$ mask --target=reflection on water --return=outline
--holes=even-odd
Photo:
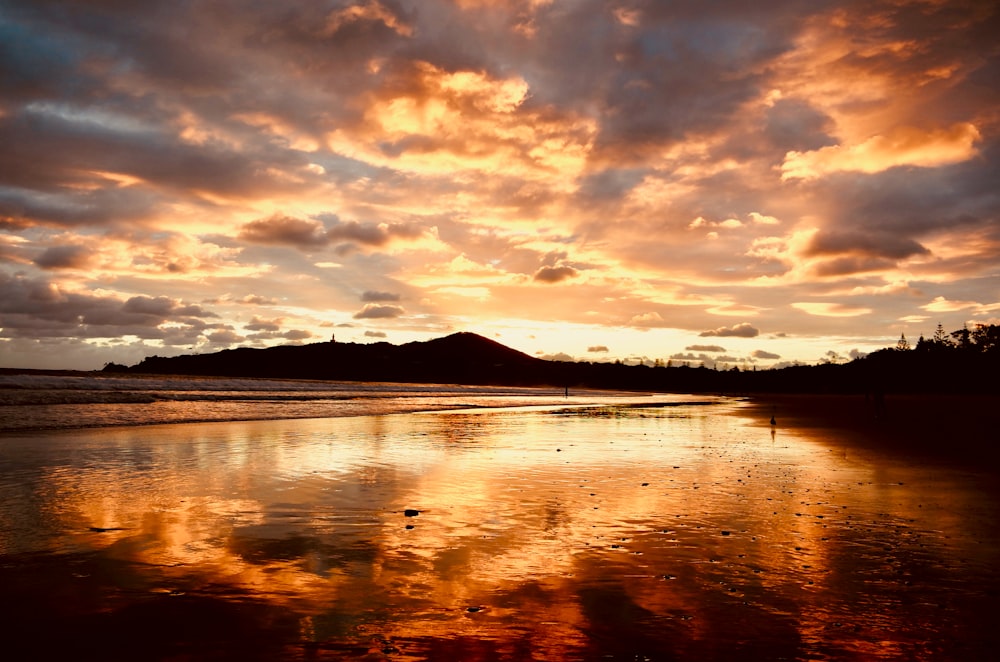
[[[980,477],[891,461],[856,460],[851,453],[788,432],[752,426],[729,406],[615,407],[554,411],[452,412],[312,420],[188,425],[40,434],[0,439],[0,588],[17,610],[9,630],[39,651],[87,658],[186,659],[607,659],[983,659],[996,641],[991,617],[998,583],[997,498]]]

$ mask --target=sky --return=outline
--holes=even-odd
[[[143,358],[308,342],[411,342],[469,330],[535,356],[583,361],[684,362],[725,368],[842,361],[922,335],[1000,319],[1000,3],[977,0],[646,1],[638,0],[169,0],[0,0],[0,367],[98,369],[108,362],[135,364]]]

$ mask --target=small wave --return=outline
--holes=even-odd
[[[0,379],[0,432],[206,421],[354,416],[452,409],[482,409],[562,405],[647,399],[648,395],[607,391],[580,391],[567,401],[563,389],[517,387],[281,380],[154,376],[17,374],[1,374]]]
[[[33,389],[29,390],[0,390],[0,407],[37,406],[72,404],[140,404],[156,402],[157,398],[152,393],[137,391],[107,391],[52,389]]]

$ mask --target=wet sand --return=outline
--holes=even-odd
[[[871,424],[856,400],[790,397],[747,403],[649,408],[620,406],[554,411],[482,410],[286,421],[170,425],[10,436],[0,446],[0,584],[9,648],[30,652],[30,659],[285,660],[733,660],[985,660],[999,645],[993,610],[1000,587],[997,521],[1000,505],[989,475],[921,459],[895,441],[919,433],[920,446],[934,449],[934,435],[916,420]],[[911,402],[917,418],[931,405]],[[772,436],[768,428],[773,407],[778,420]],[[956,412],[968,403],[938,403]],[[890,397],[887,412],[903,409]]]
[[[1000,473],[1000,438],[997,433],[997,422],[1000,418],[1000,396],[936,395],[888,394],[878,407],[874,398],[858,395],[768,394],[750,397],[750,415],[763,426],[769,426],[770,416],[775,416],[777,430],[800,430],[834,444],[850,446],[860,451],[883,454],[940,465],[973,468],[980,471]]]

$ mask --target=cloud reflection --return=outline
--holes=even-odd
[[[768,655],[861,654],[877,658],[955,641],[976,623],[962,621],[982,582],[997,582],[988,564],[968,566],[983,520],[982,493],[942,473],[932,479],[949,487],[926,492],[928,472],[893,460],[851,461],[849,440],[821,441],[783,430],[777,437],[715,407],[594,408],[552,413],[453,413],[142,428],[73,433],[41,439],[45,452],[21,456],[31,499],[4,498],[3,554],[9,560],[53,551],[101,559],[117,569],[107,576],[84,578],[97,596],[132,586],[125,604],[183,596],[227,602],[249,600],[297,619],[299,633],[282,640],[281,646],[385,646],[416,656],[450,650],[539,651],[572,658],[598,652],[721,656],[723,650]],[[16,484],[5,480],[7,497]]]

